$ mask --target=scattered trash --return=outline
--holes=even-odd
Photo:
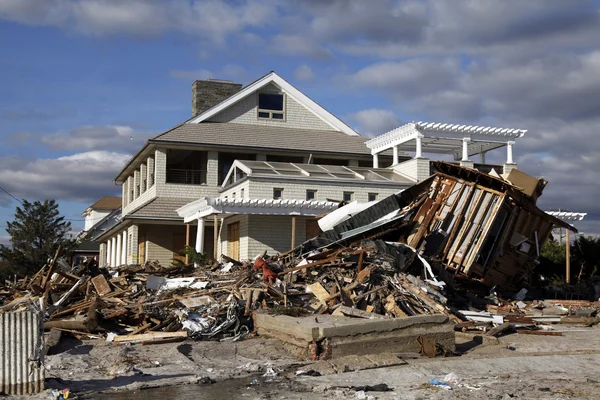
[[[52,390],[51,396],[50,399],[53,400],[64,400],[69,398],[70,394],[70,389],[66,388],[59,391],[57,390]]]
[[[452,390],[452,388],[449,383],[443,382],[440,381],[434,378],[432,378],[429,383],[437,387],[441,388],[445,390]]]
[[[323,375],[319,372],[315,370],[309,370],[305,371],[303,370],[299,370],[295,372],[297,376],[319,376]]]
[[[446,382],[452,384],[458,384],[459,382],[459,378],[455,373],[451,372],[444,377],[444,382]]]
[[[263,377],[276,377],[280,374],[279,373],[275,371],[272,367],[267,367],[267,369],[265,373],[264,372]]]

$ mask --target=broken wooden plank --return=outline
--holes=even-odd
[[[502,324],[489,330],[486,334],[488,336],[492,336],[497,337],[509,330],[513,328],[513,327],[512,323],[508,322],[506,322]]]
[[[67,302],[83,284],[87,281],[88,277],[84,275],[74,284],[72,288],[59,299],[55,304],[56,307],[59,307]]]
[[[92,283],[98,294],[98,295],[102,296],[112,292],[112,290],[109,285],[104,276],[102,275],[98,275],[91,279]]]
[[[162,339],[178,337],[187,338],[188,335],[187,332],[152,332],[148,333],[133,335],[129,335],[115,336],[114,339],[115,342],[148,341],[159,339]]]
[[[562,332],[551,331],[533,330],[517,330],[517,334],[539,335],[544,336],[563,336]]]

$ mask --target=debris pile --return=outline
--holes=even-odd
[[[356,203],[342,207],[319,220],[323,233],[286,253],[269,256],[265,253],[243,263],[222,255],[222,262],[197,267],[193,265],[165,267],[151,262],[141,265],[126,265],[110,270],[99,268],[92,261],[82,268],[72,270],[56,256],[34,276],[0,286],[0,312],[13,310],[30,301],[39,301],[46,312],[45,327],[88,337],[105,337],[109,340],[154,343],[183,340],[186,336],[199,340],[241,340],[253,331],[252,312],[265,312],[295,316],[331,314],[360,318],[398,318],[426,314],[443,314],[456,322],[457,330],[487,329],[516,326],[530,328],[544,322],[559,322],[575,311],[561,308],[559,313],[548,313],[558,307],[551,301],[524,303],[524,293],[517,302],[509,303],[490,293],[490,288],[499,286],[513,293],[530,282],[533,265],[553,225],[574,229],[534,206],[546,182],[521,174],[512,173],[503,178],[445,163],[433,163],[438,172],[426,180],[398,194],[361,208]],[[589,313],[581,318],[595,318]],[[583,304],[593,309],[594,304]]]

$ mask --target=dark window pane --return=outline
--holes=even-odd
[[[281,111],[283,111],[283,94],[274,94],[260,93],[259,96],[259,109]]]
[[[258,114],[259,118],[269,118],[269,113],[267,112],[259,112]]]
[[[283,115],[282,113],[272,113],[272,118],[274,119],[278,119],[282,120],[284,116]]]

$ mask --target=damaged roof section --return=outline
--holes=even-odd
[[[490,286],[497,285],[509,288],[517,287],[529,281],[542,246],[551,233],[553,226],[566,228],[576,231],[574,227],[544,212],[535,205],[547,182],[520,172],[510,173],[503,177],[491,175],[445,162],[435,162],[431,164],[437,172],[428,179],[401,192],[382,200],[338,224],[318,237],[306,243],[305,247],[331,246],[334,241],[344,245],[360,239],[376,237],[406,243],[433,263],[441,264],[447,271]]]

